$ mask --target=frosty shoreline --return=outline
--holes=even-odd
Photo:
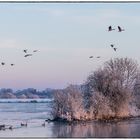
[[[44,99],[0,99],[0,103],[44,103],[53,101],[53,99],[50,99],[46,98]]]

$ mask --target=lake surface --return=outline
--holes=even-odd
[[[8,130],[1,130],[0,133],[0,138],[35,138],[33,137],[40,138],[92,138],[94,137],[98,138],[105,137],[109,138],[118,137],[128,137],[132,138],[136,137],[140,137],[140,118],[134,118],[132,119],[115,122],[109,122],[111,123],[103,122],[90,122],[75,124],[70,125],[70,124],[51,122],[52,123],[46,123],[46,125],[44,128],[42,125],[45,119],[49,118],[51,110],[52,104],[51,100],[46,99],[44,100],[38,100],[37,99],[38,103],[30,103],[31,100],[0,100],[0,124],[2,124],[13,125],[14,129],[12,130],[6,129]],[[21,127],[20,124],[22,122],[27,122],[29,126],[25,127]]]

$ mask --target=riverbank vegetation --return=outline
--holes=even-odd
[[[62,90],[57,90],[55,94],[54,101],[54,105],[52,114],[54,119],[70,121],[79,120],[103,120],[103,119],[107,120],[119,118],[123,118],[135,116],[139,116],[140,114],[140,101],[139,103],[140,95],[140,75],[139,68],[137,62],[129,58],[116,58],[108,61],[103,64],[105,65],[90,74],[84,84],[80,86],[71,85],[66,88]]]

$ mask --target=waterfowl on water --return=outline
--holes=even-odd
[[[27,126],[27,122],[25,123],[21,123],[21,126]]]

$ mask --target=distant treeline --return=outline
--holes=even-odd
[[[22,90],[18,90],[14,92],[11,88],[1,88],[0,91],[0,98],[3,99],[17,98],[24,99],[28,98],[32,99],[37,98],[53,98],[55,91],[54,89],[50,89],[48,88],[42,91],[37,91],[37,90],[33,88],[29,88]]]

